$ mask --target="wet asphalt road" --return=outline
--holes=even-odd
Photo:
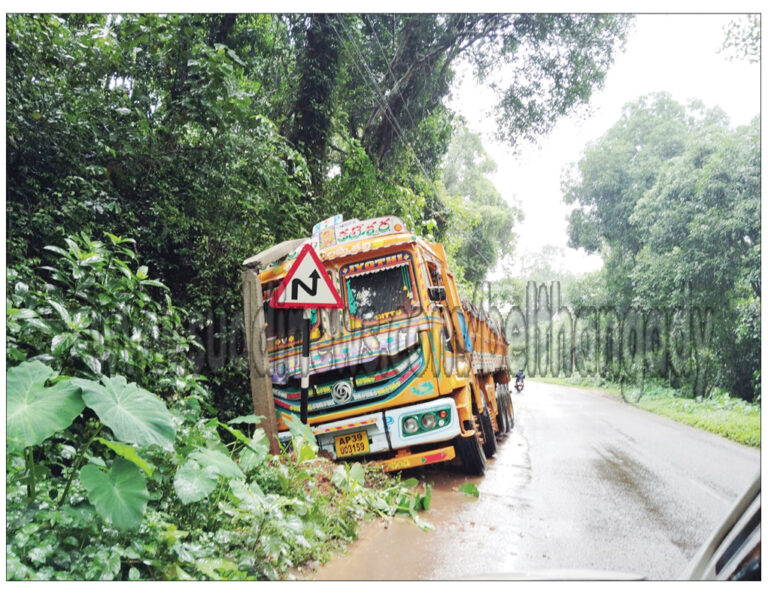
[[[435,466],[416,470],[410,474],[434,483],[432,507],[421,516],[436,528],[426,532],[402,518],[366,525],[348,551],[303,578],[320,580],[455,579],[512,573],[521,578],[553,578],[559,571],[594,570],[630,573],[653,579],[677,579],[694,553],[726,515],[733,502],[759,470],[759,451],[626,405],[610,395],[593,391],[529,381],[522,394],[513,394],[516,417],[516,428],[502,442],[484,477],[471,479],[478,487],[480,498],[467,497],[456,490],[467,479],[456,469]]]

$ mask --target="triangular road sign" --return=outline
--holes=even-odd
[[[273,294],[270,303],[273,308],[343,308],[343,302],[338,292],[333,285],[320,259],[310,243],[306,243],[303,247],[294,263],[277,289]]]

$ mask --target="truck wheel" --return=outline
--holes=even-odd
[[[483,411],[479,416],[479,421],[482,432],[483,439],[483,443],[482,447],[485,454],[486,458],[491,458],[495,455],[497,448],[497,444],[491,421],[488,407],[486,406]]]
[[[505,409],[505,402],[504,395],[500,393],[497,396],[497,407],[498,411],[497,418],[497,422],[499,429],[498,436],[503,436],[507,433],[509,429],[508,422],[508,416]]]
[[[461,461],[465,472],[472,475],[484,475],[486,466],[486,457],[481,446],[477,431],[473,436],[464,438],[460,435],[455,438],[454,444],[457,455]]]
[[[508,423],[510,432],[514,428],[515,422],[514,410],[513,405],[511,398],[511,395],[508,391],[506,394],[507,404],[505,407],[508,417],[509,422]]]

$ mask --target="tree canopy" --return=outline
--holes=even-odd
[[[760,360],[759,316],[760,304],[760,172],[759,119],[734,130],[721,109],[707,109],[696,101],[685,107],[663,94],[644,97],[626,107],[620,120],[606,134],[586,150],[575,171],[571,171],[564,183],[567,201],[575,206],[570,218],[570,244],[603,253],[606,263],[602,276],[613,305],[639,309],[696,307],[713,313],[714,381],[749,400],[753,397]]]
[[[496,164],[483,148],[480,135],[470,131],[465,125],[457,129],[445,157],[443,168],[443,182],[447,198],[454,212],[463,211],[463,216],[454,216],[446,233],[446,242],[449,252],[463,271],[464,278],[471,286],[482,281],[502,257],[510,256],[515,240],[514,227],[523,217],[521,210],[506,203],[488,176],[496,171]]]
[[[232,318],[240,311],[239,268],[243,259],[281,240],[307,235],[315,222],[337,213],[357,219],[392,213],[403,218],[411,229],[443,241],[459,216],[440,183],[443,161],[458,122],[446,104],[456,66],[463,60],[471,64],[479,81],[494,85],[499,95],[498,121],[501,135],[511,145],[549,130],[557,118],[582,106],[601,83],[614,56],[623,44],[631,17],[622,15],[352,14],[68,14],[7,15],[7,187],[8,263],[37,265],[44,245],[61,244],[68,234],[110,234],[135,238],[143,261],[169,287],[175,300],[199,319]],[[481,278],[500,251],[507,249],[515,219],[495,196],[483,198],[481,221],[471,230],[487,249],[482,264],[470,260],[465,267],[472,279]],[[212,373],[215,393],[248,392],[243,360],[230,358],[224,368]],[[239,327],[215,328],[216,340],[241,334]],[[502,86],[493,76],[501,63],[513,73]]]

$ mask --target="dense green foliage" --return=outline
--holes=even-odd
[[[565,182],[566,200],[576,206],[570,218],[570,243],[602,254],[607,264],[599,274],[582,282],[581,303],[587,306],[612,306],[621,312],[630,307],[644,315],[655,309],[665,318],[656,341],[660,344],[682,343],[681,350],[667,348],[663,358],[644,369],[644,374],[672,378],[673,385],[686,388],[687,392],[707,393],[716,384],[749,401],[755,397],[760,365],[760,170],[759,120],[733,130],[722,112],[694,103],[686,108],[664,95],[645,97],[625,107],[622,118],[603,137],[587,149],[574,174]],[[696,329],[711,314],[711,339],[694,349]]]
[[[67,238],[67,248],[49,248],[51,262],[41,270],[52,282],[46,284],[27,269],[9,269],[7,315],[10,362],[7,373],[6,466],[7,575],[9,579],[223,579],[280,578],[292,566],[328,556],[330,550],[355,536],[361,518],[402,512],[412,515],[429,504],[429,488],[424,496],[410,490],[416,481],[398,483],[371,467],[336,465],[319,457],[313,433],[303,425],[293,425],[293,451],[290,456],[269,456],[267,439],[253,415],[237,417],[226,423],[212,417],[208,394],[191,371],[189,344],[181,336],[185,313],[175,308],[161,283],[149,278],[125,239],[109,236],[106,244],[83,237]],[[130,374],[137,382],[129,382],[120,372]]]
[[[65,238],[66,248],[47,246],[46,264],[35,274],[27,267],[7,269],[7,355],[10,361],[23,361],[32,356],[51,365],[63,373],[96,379],[103,375],[123,374],[159,394],[202,392],[188,362],[188,351],[194,340],[186,334],[182,321],[183,311],[173,306],[166,287],[159,281],[149,278],[147,266],[139,266],[136,253],[130,247],[134,241],[106,233],[106,242],[91,240],[86,234]]]
[[[522,212],[517,208],[509,207],[487,176],[496,171],[496,164],[484,150],[479,135],[462,126],[456,130],[445,158],[443,172],[443,181],[448,203],[452,204],[454,215],[449,224],[445,241],[447,252],[455,257],[456,267],[462,270],[464,279],[472,286],[484,280],[487,273],[494,268],[501,256],[511,257],[516,235],[511,230],[522,218]]]
[[[37,265],[45,245],[62,245],[65,236],[106,232],[136,239],[147,267],[202,329],[198,370],[208,375],[217,410],[226,418],[247,412],[250,406],[242,340],[239,273],[242,260],[280,241],[307,235],[315,222],[337,213],[361,219],[384,214],[400,215],[412,230],[442,239],[459,227],[462,214],[440,188],[441,165],[453,133],[455,117],[445,105],[455,68],[462,60],[472,65],[478,79],[497,85],[501,134],[512,144],[550,129],[557,118],[583,105],[602,80],[627,31],[629,16],[593,15],[346,14],[342,15],[258,14],[83,15],[17,14],[6,17],[8,263],[15,268]],[[479,235],[512,236],[513,217],[485,218],[467,231],[464,246],[453,236],[457,252],[471,253]],[[491,73],[497,63],[507,64],[511,82],[500,86]],[[464,267],[477,278],[485,272],[470,257]]]

